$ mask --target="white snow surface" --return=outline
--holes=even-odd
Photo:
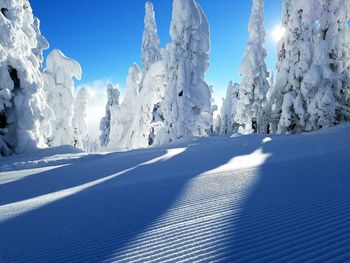
[[[329,130],[297,135],[252,135],[232,138],[226,137],[215,137],[183,139],[170,146],[125,152],[90,155],[78,152],[70,147],[46,149],[30,154],[0,158],[0,262],[216,262],[288,261],[301,262],[326,262],[330,261],[345,262],[350,260],[350,178],[348,157],[350,153],[350,124],[344,124]]]

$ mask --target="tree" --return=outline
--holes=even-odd
[[[241,127],[242,132],[246,134],[255,133],[266,133],[268,124],[267,117],[267,100],[266,95],[269,89],[268,76],[269,76],[265,62],[267,54],[263,46],[265,40],[264,19],[264,0],[253,0],[253,4],[251,16],[249,24],[249,38],[250,38],[243,61],[240,67],[240,74],[242,77],[242,81],[239,90],[239,98],[237,104],[236,114],[234,119]]]
[[[43,89],[43,82],[42,73],[40,69],[42,61],[42,51],[48,48],[48,43],[44,37],[40,34],[40,23],[38,19],[33,16],[30,4],[27,0],[20,0],[16,1],[2,1],[0,17],[0,129],[0,155],[8,155],[15,152],[20,153],[26,151],[31,151],[39,147],[46,147],[45,140],[46,136],[50,136],[51,130],[49,118],[53,115],[46,102],[46,98]]]
[[[61,51],[56,49],[51,52],[47,57],[46,62],[46,68],[44,71],[45,87],[45,91],[50,108],[53,110],[55,118],[51,123],[53,130],[52,136],[48,141],[49,146],[74,145],[73,132],[73,125],[72,125],[74,110],[74,85],[73,76],[79,80],[81,79],[82,72],[80,64],[74,60],[66,57]]]
[[[283,0],[283,27],[287,30],[279,44],[279,48],[277,68],[277,78],[274,86],[270,93],[271,98],[272,118],[272,131],[282,133],[296,133],[304,131],[306,128],[305,120],[306,108],[305,109],[306,102],[301,91],[301,86],[304,78],[309,70],[312,63],[313,56],[312,52],[317,30],[315,23],[315,9],[316,1],[312,0],[308,1],[298,0]]]
[[[112,123],[112,112],[115,106],[119,106],[119,104],[120,92],[118,88],[114,88],[112,84],[108,84],[107,87],[107,101],[105,117],[103,117],[100,123],[100,128],[101,134],[99,138],[100,140],[100,145],[103,147],[109,146],[108,145],[110,141],[110,135]]]
[[[217,120],[220,127],[216,129],[218,130],[219,134],[226,135],[232,135],[232,134],[237,132],[239,127],[239,123],[238,125],[234,120],[235,114],[236,116],[237,105],[240,87],[239,84],[233,84],[231,80],[228,85],[226,96],[227,97],[223,100],[223,104],[220,113],[220,120]]]
[[[131,138],[127,146],[127,149],[144,148],[152,146],[164,119],[159,107],[163,99],[165,90],[165,69],[163,61],[158,61],[150,66],[143,78],[142,85],[138,99],[133,122],[129,133]]]
[[[147,1],[145,7],[146,12],[144,20],[144,30],[142,40],[142,56],[143,68],[144,72],[148,71],[149,67],[154,63],[161,60],[161,54],[159,44],[160,46],[160,41],[159,37],[157,33],[157,28],[153,6],[152,2]]]
[[[83,87],[79,89],[75,99],[74,111],[73,124],[73,133],[74,147],[84,150],[88,150],[89,144],[88,132],[87,115],[87,107],[89,96],[89,89]]]
[[[323,27],[330,44],[329,52],[330,66],[336,77],[338,84],[333,88],[336,102],[336,123],[342,123],[340,122],[350,121],[350,31],[348,22],[350,18],[350,2],[347,0],[338,0],[326,2],[325,0],[322,0],[323,4],[327,8],[323,8],[326,18],[330,19]]]
[[[208,22],[200,6],[193,0],[174,0],[171,27],[170,26],[171,43],[167,45],[165,62],[166,66],[167,85],[164,100],[161,107],[164,118],[164,126],[159,133],[156,139],[158,144],[168,143],[180,138],[187,136],[205,135],[210,128],[212,121],[211,98],[211,91],[208,85],[204,80],[204,76],[209,64],[210,38]]]
[[[329,1],[321,0],[313,6],[316,14],[317,11],[318,24],[319,26],[314,48],[313,61],[309,71],[304,77],[301,87],[301,91],[306,103],[305,130],[309,131],[332,126],[335,122],[336,110],[336,103],[334,95],[342,84],[337,79],[333,71],[332,60],[333,55],[332,40],[338,36],[337,28],[338,20],[336,16],[337,1]]]
[[[124,150],[129,149],[130,142],[134,139],[134,135],[132,127],[135,119],[135,109],[137,109],[142,78],[142,72],[137,64],[133,64],[129,69],[127,80],[127,87],[125,96],[123,101],[120,106],[115,105],[112,109],[111,114],[112,124],[110,134],[110,141],[108,145],[108,149],[119,150]]]

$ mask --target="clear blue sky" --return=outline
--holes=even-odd
[[[50,49],[57,48],[62,50],[66,55],[75,59],[81,63],[83,70],[83,79],[78,84],[89,83],[100,80],[110,80],[124,86],[129,66],[134,62],[140,63],[140,51],[143,26],[145,0],[102,0],[98,1],[84,0],[30,0],[35,15],[41,20],[41,31],[50,43]],[[211,65],[206,80],[213,85],[217,94],[223,94],[229,80],[239,82],[238,70],[248,39],[247,27],[251,9],[251,0],[198,0],[207,16],[211,27],[212,50],[210,60]],[[281,0],[265,0],[265,23],[267,34],[266,47],[269,53],[267,63],[269,68],[274,69],[275,65],[275,43],[271,40],[270,33],[280,22],[281,12]],[[172,0],[153,0],[160,38],[163,46],[169,41],[169,29],[171,17]]]

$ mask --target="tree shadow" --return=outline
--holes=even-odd
[[[161,157],[184,144],[173,145],[170,149],[162,148],[145,151],[137,155],[129,153],[122,157],[112,154],[96,160],[86,160],[29,177],[20,181],[4,186],[0,191],[2,203],[6,203],[18,201],[76,186],[104,177],[108,179],[83,190],[37,207],[0,223],[1,242],[0,247],[0,262],[7,262],[27,261],[35,262],[46,262],[50,261],[59,262],[98,262],[109,259],[113,256],[121,255],[131,242],[146,232],[154,223],[171,209],[191,181],[199,175],[223,165],[237,156],[250,154],[261,146],[261,141],[247,138],[233,139],[221,138],[194,139],[180,151],[169,158]],[[113,176],[116,172],[131,168],[118,176]],[[22,193],[20,189],[28,189]],[[232,144],[226,141],[232,140]]]
[[[272,141],[263,144],[262,148],[264,153],[268,153],[271,157],[255,172],[255,181],[248,190],[247,197],[242,200],[239,213],[232,213],[228,218],[231,222],[227,238],[219,240],[217,245],[223,247],[223,253],[217,257],[223,261],[230,262],[273,262],[284,261],[307,262],[313,260],[317,262],[328,262],[334,260],[338,262],[344,262],[350,259],[350,223],[349,219],[350,213],[350,184],[349,167],[347,158],[350,148],[347,140],[341,140],[350,136],[338,135],[329,136],[321,133],[313,133],[315,134],[295,136],[288,139],[276,136]],[[330,150],[326,145],[332,145]],[[334,153],[328,152],[333,149]]]
[[[111,175],[136,166],[140,164],[161,156],[167,152],[163,149],[153,151],[149,151],[145,154],[146,150],[138,150],[131,152],[126,152],[114,153],[103,155],[97,155],[87,156],[73,160],[69,159],[60,161],[54,163],[55,166],[59,164],[62,165],[51,170],[26,176],[17,180],[6,183],[0,185],[0,206],[48,194],[69,188],[76,187]],[[38,166],[43,167],[40,163]],[[30,168],[36,168],[35,166]]]

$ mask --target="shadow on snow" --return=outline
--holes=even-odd
[[[99,262],[122,254],[126,248],[172,208],[191,181],[201,174],[226,164],[235,157],[248,155],[259,149],[270,156],[265,163],[254,171],[255,181],[247,188],[245,197],[241,201],[238,213],[228,213],[226,220],[230,223],[225,233],[217,237],[216,246],[220,252],[213,252],[212,259],[230,262],[258,260],[266,261],[298,259],[304,261],[321,257],[323,262],[338,256],[340,260],[349,259],[350,243],[350,202],[350,188],[349,165],[346,159],[349,152],[349,146],[334,141],[334,137],[315,134],[310,137],[305,135],[292,137],[274,136],[272,141],[262,141],[263,136],[250,136],[232,139],[222,138],[210,138],[194,140],[187,147],[168,158],[161,159],[169,153],[164,147],[136,153],[112,154],[96,159],[82,161],[47,172],[43,172],[9,184],[0,190],[1,205],[32,198],[105,178],[109,179],[19,215],[0,224],[1,241],[0,248],[0,262],[31,261],[64,261]],[[328,143],[337,144],[335,154],[329,153],[327,147]],[[127,169],[128,170],[118,176],[112,175]]]
[[[33,175],[18,181],[10,183],[0,189],[0,200],[2,205],[31,198],[73,187],[112,175],[125,169],[132,168],[120,175],[71,195],[65,197],[23,213],[0,224],[1,239],[0,250],[0,262],[7,262],[20,260],[33,261],[67,261],[98,262],[123,252],[123,249],[139,235],[146,231],[152,224],[169,210],[185,189],[190,180],[203,173],[225,164],[236,155],[248,155],[260,146],[247,140],[240,149],[220,149],[227,144],[227,139],[223,140],[220,148],[215,144],[211,145],[211,138],[195,140],[182,151],[168,159],[151,161],[166,154],[165,148],[142,151],[135,155],[131,153],[119,154],[111,154],[96,160],[79,161],[54,170]]]

